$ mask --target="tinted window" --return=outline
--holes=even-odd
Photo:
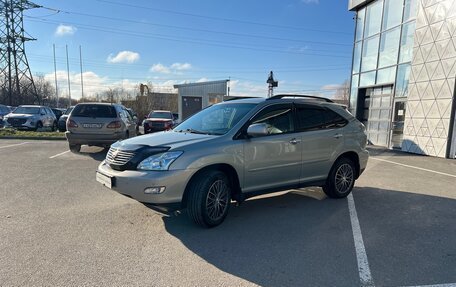
[[[75,107],[70,107],[65,111],[65,115],[69,115],[74,108]]]
[[[151,112],[148,116],[148,118],[152,118],[169,119],[173,119],[172,113],[166,112]]]
[[[342,127],[346,125],[347,122],[348,121],[338,114],[330,110],[318,107],[306,106],[297,106],[297,126],[299,131],[306,131],[324,129]]]
[[[105,105],[77,105],[72,112],[71,115],[75,117],[89,117],[110,118],[115,118],[117,117],[116,110],[113,106]]]
[[[252,123],[266,123],[268,127],[269,134],[279,134],[292,132],[294,131],[293,124],[292,110],[291,106],[285,105],[276,106],[268,107],[263,110],[253,119]]]

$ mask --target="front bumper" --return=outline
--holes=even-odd
[[[88,145],[110,145],[115,142],[124,138],[124,133],[102,134],[88,134],[72,133],[66,130],[65,135],[69,143],[73,144]]]
[[[157,171],[139,171],[135,170],[117,171],[113,169],[103,161],[98,168],[98,172],[112,179],[112,187],[110,188],[121,194],[125,195],[143,203],[147,203],[159,206],[176,206],[180,205],[186,186],[194,172],[191,170],[179,170]],[[151,187],[165,187],[165,191],[160,194],[146,194],[144,190]]]
[[[22,129],[35,129],[37,126],[37,121],[33,119],[27,118],[29,119],[25,119],[25,123],[14,123],[12,124],[7,121],[8,120],[3,120],[4,127]]]

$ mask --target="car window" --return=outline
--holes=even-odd
[[[67,115],[69,115],[73,109],[75,107],[69,107],[65,112],[64,114]]]
[[[293,118],[292,113],[292,108],[291,104],[289,105],[279,105],[271,106],[267,107],[257,114],[253,119],[251,123],[254,124],[259,123],[263,123],[267,124],[269,134],[280,134],[294,132]]]
[[[307,105],[297,105],[296,109],[297,119],[297,131],[307,131],[323,129],[334,128],[345,126],[348,121],[342,117],[335,112],[325,108]]]
[[[77,105],[72,112],[71,115],[75,117],[89,117],[110,118],[116,118],[117,116],[116,109],[113,107],[115,106],[105,105],[83,104],[85,105]]]
[[[12,113],[17,114],[39,114],[40,112],[40,108],[38,107],[19,107]]]
[[[217,135],[223,135],[232,129],[256,104],[238,103],[224,103],[211,106],[197,113],[186,120],[175,128],[174,131],[181,132],[187,131],[206,134]]]
[[[148,116],[148,118],[152,118],[169,119],[173,119],[172,113],[166,112],[151,112]]]

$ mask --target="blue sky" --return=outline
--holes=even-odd
[[[80,82],[79,46],[82,47],[84,86],[85,95],[93,95],[108,88],[121,87],[131,91],[141,83],[151,83],[156,91],[167,91],[173,84],[211,80],[231,79],[231,95],[248,96],[267,96],[266,81],[269,71],[273,71],[280,85],[274,92],[318,94],[330,96],[336,86],[349,78],[350,72],[354,26],[353,13],[347,11],[348,1],[320,0],[284,0],[280,1],[264,0],[199,1],[179,0],[137,0],[133,1],[111,0],[82,0],[76,1],[36,0],[35,3],[51,9],[33,9],[25,12],[24,23],[26,32],[38,40],[26,43],[27,55],[33,75],[41,74],[54,83],[53,43],[56,47],[59,92],[62,97],[68,94],[65,46],[68,45],[70,68],[72,97],[80,98]]]

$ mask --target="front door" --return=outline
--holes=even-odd
[[[399,100],[396,100],[394,104],[394,110],[392,126],[391,147],[395,149],[401,149],[402,145],[403,137],[404,124],[406,108],[406,101],[403,99]]]
[[[374,88],[373,92],[370,97],[370,104],[369,109],[368,124],[367,128],[368,136],[369,143],[378,146],[389,147],[389,140],[391,119],[392,101],[392,91],[391,87],[380,87],[378,88]]]
[[[294,132],[292,104],[280,104],[267,107],[260,112],[250,123],[265,123],[268,125],[269,135],[247,139],[244,141],[244,155],[245,165],[243,190],[246,192],[263,190],[283,186],[290,186],[299,184],[301,169],[301,143],[299,135]]]
[[[202,109],[202,97],[195,97],[183,96],[182,99],[182,115],[183,119],[181,120],[184,120],[188,118]]]

